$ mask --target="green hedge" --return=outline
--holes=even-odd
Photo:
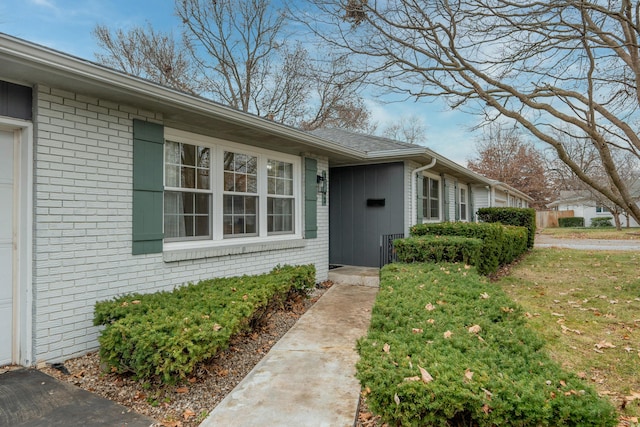
[[[502,256],[500,261],[500,265],[505,265],[514,261],[529,249],[528,244],[528,232],[526,228],[518,226],[505,226],[503,237]]]
[[[479,221],[493,223],[498,222],[504,225],[520,226],[525,227],[528,231],[528,236],[527,247],[530,249],[534,247],[535,234],[536,228],[536,214],[535,209],[529,208],[502,208],[495,207],[491,208],[480,208],[477,213]]]
[[[481,250],[483,244],[481,239],[455,236],[435,236],[427,235],[425,236],[413,237],[395,240],[394,245],[397,255],[398,261],[407,263],[414,262],[460,262],[471,265],[476,265],[479,263]]]
[[[597,217],[591,219],[591,227],[603,228],[612,227],[613,227],[612,220],[614,219],[611,217]]]
[[[315,285],[315,266],[277,267],[269,274],[207,280],[181,287],[171,292],[159,292],[151,294],[134,294],[96,303],[95,309],[94,324],[106,326],[99,336],[101,361],[114,372],[132,372],[139,378],[159,377],[165,382],[172,383],[187,376],[196,364],[209,358],[227,347],[232,336],[248,328],[252,321],[264,314],[268,306],[275,301],[283,301],[291,291],[304,292]]]
[[[367,394],[369,408],[390,425],[415,426],[615,426],[617,421],[613,406],[607,401],[599,398],[593,388],[552,361],[543,348],[543,340],[527,327],[523,310],[502,291],[477,274],[474,268],[467,268],[454,264],[390,264],[382,269],[380,288],[373,310],[371,325],[367,336],[358,341],[359,361],[357,365],[357,376]]]
[[[582,217],[566,217],[564,218],[558,218],[558,221],[559,227],[584,227],[584,218]]]
[[[512,233],[508,231],[508,228],[498,223],[478,223],[456,222],[444,222],[446,223],[420,224],[411,227],[410,232],[411,236],[439,235],[440,236],[458,236],[481,239],[483,243],[481,250],[480,259],[477,265],[478,271],[482,274],[488,275],[496,272],[501,264],[509,263],[514,259],[514,254],[520,255],[524,251],[517,253],[522,250],[523,244],[522,240],[518,241],[518,236],[524,240],[524,246],[526,250],[527,238],[526,229],[524,233]]]

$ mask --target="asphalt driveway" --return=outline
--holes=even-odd
[[[535,238],[535,242],[534,247],[539,248],[546,248],[553,247],[574,249],[583,250],[602,250],[625,251],[640,251],[640,240],[616,240],[594,239],[568,239],[552,237],[547,235],[537,234]]]
[[[23,427],[114,427],[147,427],[153,424],[155,420],[131,411],[125,407],[67,383],[58,380],[34,369],[19,369],[0,374],[0,426]]]

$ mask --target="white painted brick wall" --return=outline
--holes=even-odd
[[[154,113],[47,87],[40,86],[37,91],[35,137],[34,261],[33,290],[35,309],[33,320],[35,361],[56,362],[97,349],[99,329],[92,326],[94,303],[98,301],[133,292],[148,292],[169,289],[182,284],[215,277],[265,273],[278,264],[302,264],[315,263],[318,281],[326,280],[328,273],[328,207],[318,203],[318,238],[306,240],[306,247],[164,263],[162,254],[131,256],[132,202],[132,119],[139,118],[162,123],[162,117]],[[318,158],[318,169],[328,171],[327,158]]]

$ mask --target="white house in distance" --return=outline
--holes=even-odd
[[[353,134],[348,138],[304,132],[137,78],[0,33],[0,301],[0,365],[12,363],[28,366],[64,360],[97,349],[99,329],[92,325],[94,302],[133,292],[153,292],[208,278],[268,272],[277,264],[315,264],[318,282],[327,279],[330,258],[368,265],[379,258],[356,258],[348,238],[379,242],[382,234],[406,233],[409,226],[421,221],[474,220],[475,209],[485,206],[527,206],[530,198],[504,185],[486,179],[422,147]],[[330,233],[330,226],[354,232],[341,236]]]
[[[593,218],[612,218],[613,214],[604,206],[595,200],[589,191],[561,191],[558,199],[546,206],[549,208],[558,212],[567,211],[573,211],[573,217],[584,217],[584,226],[589,227]],[[619,216],[622,227],[639,227],[639,224],[631,217],[627,218],[624,214]],[[640,181],[631,187],[632,194],[638,195],[636,196],[640,201]]]

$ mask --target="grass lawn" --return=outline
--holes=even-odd
[[[600,394],[609,396],[619,409],[624,425],[637,425],[640,412],[640,254],[632,252],[585,251],[552,248],[534,250],[512,270],[510,275],[496,282],[515,300],[523,306],[530,320],[530,325],[546,339],[548,349],[553,358],[566,368],[593,383]],[[591,235],[592,230],[583,229]]]
[[[622,230],[618,231],[614,228],[594,228],[582,227],[578,228],[566,227],[561,228],[546,228],[541,230],[541,234],[548,235],[553,237],[566,238],[600,239],[631,240],[640,240],[640,228],[622,228]]]

